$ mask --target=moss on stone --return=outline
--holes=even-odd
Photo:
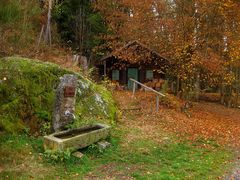
[[[54,64],[45,63],[35,60],[17,57],[0,59],[0,128],[12,132],[20,131],[26,127],[31,129],[31,131],[39,131],[45,124],[50,122],[52,118],[52,114],[54,106],[55,94],[55,90],[59,83],[59,78],[65,74],[77,74],[73,72],[62,68]],[[110,93],[103,87],[92,82],[84,77],[80,74],[78,74],[78,80],[77,96],[76,107],[76,119],[70,127],[77,127],[83,124],[87,124],[96,122],[113,123],[117,109]]]

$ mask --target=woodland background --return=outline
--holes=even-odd
[[[22,179],[92,179],[97,178],[108,179],[240,179],[239,170],[240,125],[239,121],[240,66],[240,2],[235,0],[98,0],[0,0],[0,163],[0,179],[14,179],[18,177]],[[72,59],[74,55],[86,56],[92,67],[103,57],[127,43],[137,40],[169,60],[170,65],[166,75],[165,86],[160,90],[167,96],[160,99],[160,111],[156,112],[156,96],[150,92],[136,92],[134,98],[131,91],[114,91],[109,80],[95,83],[94,68],[90,68],[87,73],[77,66],[73,65]],[[51,133],[52,111],[55,99],[55,89],[59,82],[59,78],[65,73],[78,74],[81,87],[78,91],[79,95],[76,102],[76,113],[77,118],[70,128],[78,127],[95,122],[102,122],[112,125],[112,134],[108,140],[112,145],[104,151],[94,144],[81,151],[85,155],[80,159],[72,156],[70,152],[46,153],[43,148],[43,136]],[[142,54],[133,49],[126,54],[129,59],[134,59],[134,53]],[[188,100],[200,100],[200,102],[188,102]],[[221,103],[228,107],[213,103],[209,101]],[[42,61],[54,62],[55,64],[40,62]],[[99,101],[100,94],[104,101]],[[201,101],[204,96],[206,101]]]
[[[47,24],[47,19],[49,8],[49,1],[45,0],[0,0],[0,54],[3,56],[16,54],[31,57],[41,57],[49,58],[49,54],[56,56],[60,54],[71,54],[77,53],[86,56],[92,64],[108,53],[130,41],[137,40],[145,44],[170,60],[171,66],[167,76],[169,81],[174,87],[174,93],[186,99],[193,99],[198,100],[200,92],[218,92],[221,96],[221,103],[229,107],[237,107],[240,89],[240,69],[239,65],[240,53],[240,41],[239,30],[240,14],[239,10],[240,4],[237,0],[225,0],[221,1],[213,0],[147,0],[143,1],[135,0],[58,0],[52,1],[51,12],[51,48],[46,38],[38,47],[39,36],[42,27]]]

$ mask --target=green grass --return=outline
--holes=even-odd
[[[144,140],[139,140],[131,144],[127,149],[123,149],[119,147],[114,147],[98,158],[99,164],[104,164],[113,162],[118,163],[120,167],[125,164],[136,169],[128,175],[139,179],[205,179],[210,178],[214,179],[222,173],[225,167],[225,161],[231,157],[231,153],[228,151],[219,147],[217,148],[211,145],[207,148],[201,148],[189,142],[166,144],[164,146],[160,145]]]
[[[0,22],[3,23],[9,23],[16,22],[18,19],[20,15],[21,9],[20,11],[19,5],[20,7],[20,3],[21,2],[17,1],[10,3],[11,2],[5,3],[4,3],[0,1],[1,2],[0,11]]]
[[[124,141],[124,135],[121,130],[117,130],[109,140],[113,146],[104,151],[99,151],[97,147],[93,145],[83,150],[84,156],[81,160],[71,157],[63,162],[56,163],[44,157],[42,146],[43,141],[42,138],[36,138],[25,135],[0,135],[0,179],[8,177],[15,179],[17,176],[19,179],[34,178],[39,177],[45,179],[60,177],[61,178],[82,178],[91,172],[92,175],[96,175],[102,179],[108,176],[121,178],[122,176],[133,177],[137,179],[215,179],[223,174],[227,169],[226,162],[232,158],[232,152],[217,145],[212,141],[182,142],[178,143],[170,142],[167,144],[156,144],[155,142],[142,139],[137,140],[126,146],[122,147],[122,141]]]

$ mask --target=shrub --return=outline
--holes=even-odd
[[[55,151],[47,150],[44,152],[44,156],[47,160],[48,161],[54,163],[64,162],[68,161],[71,157],[71,152],[70,150],[62,151]]]

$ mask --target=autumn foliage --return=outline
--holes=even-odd
[[[104,49],[109,52],[130,41],[137,40],[155,50],[172,62],[172,69],[169,74],[169,77],[175,85],[175,93],[182,92],[185,98],[190,98],[194,95],[197,99],[201,90],[208,89],[215,91],[221,92],[222,98],[222,103],[229,106],[234,106],[238,105],[233,101],[233,96],[238,97],[239,91],[239,65],[240,53],[239,49],[240,41],[239,34],[240,30],[239,25],[240,19],[240,14],[239,10],[240,4],[238,1],[230,0],[219,1],[215,0],[176,0],[172,1],[164,0],[159,1],[151,0],[140,1],[136,0],[96,0],[93,5],[96,11],[99,11],[105,19],[108,26],[108,34],[101,37],[106,42],[100,48]]]
[[[160,107],[158,112],[155,111],[155,95],[149,92],[137,92],[133,99],[131,92],[116,91],[114,96],[117,101],[120,105],[122,107],[131,109],[132,103],[139,108],[139,112],[135,110],[136,111],[129,111],[130,114],[135,114],[136,118],[130,122],[133,123],[141,124],[142,127],[146,128],[146,134],[150,136],[158,131],[151,130],[158,127],[161,127],[161,131],[165,131],[169,133],[174,133],[179,137],[178,140],[187,139],[194,141],[199,140],[214,140],[221,145],[228,146],[239,149],[240,145],[240,139],[238,135],[240,133],[239,116],[240,111],[237,109],[230,109],[223,106],[211,103],[194,103],[192,108],[184,112],[180,110],[179,106],[182,102],[178,99],[173,97],[169,97],[166,99],[170,98],[170,102],[166,103],[171,107],[165,105],[166,100],[160,102]],[[154,136],[150,138],[155,138],[159,139],[159,136]],[[125,110],[124,113],[128,113]]]

